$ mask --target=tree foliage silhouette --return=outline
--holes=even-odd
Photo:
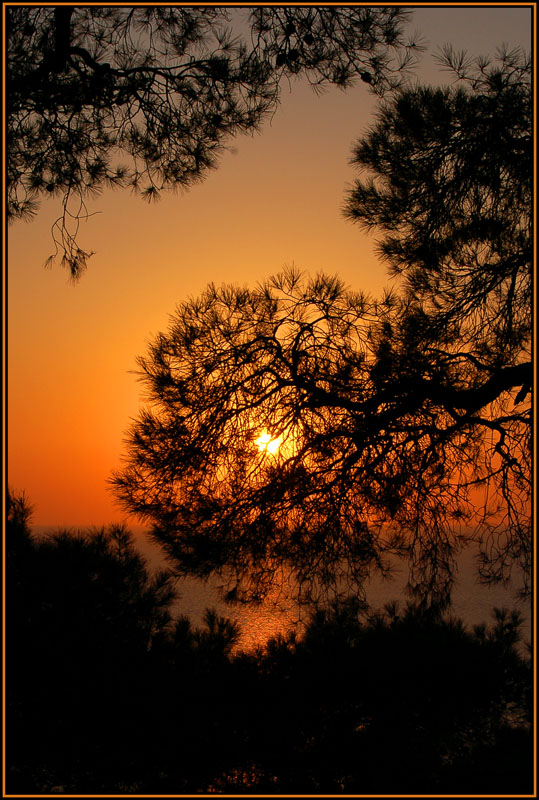
[[[32,218],[40,197],[50,194],[62,197],[63,213],[52,228],[57,251],[75,279],[81,275],[90,254],[78,245],[79,223],[88,215],[85,200],[106,186],[129,187],[150,202],[163,190],[188,186],[204,176],[231,135],[258,130],[264,118],[277,106],[282,80],[301,73],[317,88],[332,83],[344,87],[357,78],[366,81],[377,93],[399,82],[398,76],[414,60],[414,42],[406,44],[402,33],[406,11],[396,8],[297,8],[263,7],[250,9],[248,22],[220,7],[88,7],[68,6],[47,7],[13,6],[7,9],[7,169],[8,213],[11,218]],[[231,20],[242,30],[250,28],[250,40],[228,28]]]
[[[364,227],[385,233],[377,246],[392,275],[402,278],[401,285],[438,329],[449,327],[454,339],[460,338],[468,360],[503,366],[518,363],[529,344],[531,321],[532,116],[530,61],[519,51],[499,53],[497,61],[473,60],[448,48],[439,59],[458,76],[459,85],[447,88],[420,87],[399,92],[383,105],[373,128],[355,147],[353,163],[368,175],[350,191],[345,213]]]
[[[482,579],[506,581],[515,563],[522,568],[525,594],[531,569],[530,477],[531,361],[530,133],[528,67],[507,54],[498,68],[479,61],[477,75],[467,78],[469,88],[402,90],[382,110],[378,125],[356,149],[356,160],[377,172],[378,180],[358,184],[349,198],[348,213],[366,224],[391,231],[381,248],[403,276],[400,293],[394,288],[378,302],[346,288],[338,279],[322,275],[306,280],[290,269],[253,289],[210,286],[201,298],[179,305],[167,333],[158,335],[140,364],[150,403],[129,431],[127,464],[112,480],[125,507],[153,523],[153,533],[182,572],[203,576],[216,571],[228,580],[229,597],[258,599],[290,569],[301,601],[350,580],[361,585],[372,569],[386,570],[388,554],[400,554],[410,559],[410,589],[426,602],[447,603],[459,547],[472,538],[482,545]],[[276,442],[274,453],[256,442],[262,434]]]
[[[514,650],[514,636],[518,638],[519,616],[496,608],[497,623],[468,631],[459,619],[430,614],[411,604],[402,610],[394,603],[373,614],[358,608],[357,599],[313,613],[303,635],[278,636],[255,654],[246,654],[237,660],[256,665],[256,691],[252,691],[252,713],[261,720],[257,729],[248,731],[246,751],[251,755],[251,768],[223,775],[213,788],[224,793],[240,789],[257,793],[355,793],[372,796],[384,793],[436,794],[442,792],[516,791],[517,786],[530,789],[532,779],[531,702],[531,665]]]
[[[177,752],[208,720],[202,713],[197,724],[179,722],[185,712],[187,692],[194,690],[193,703],[197,703],[214,668],[220,669],[238,635],[237,627],[208,609],[203,630],[195,628],[184,618],[174,620],[172,603],[176,596],[174,576],[166,569],[150,574],[144,559],[135,549],[133,536],[121,525],[81,532],[60,530],[38,539],[30,530],[31,507],[24,495],[8,491],[6,537],[6,663],[7,780],[10,787],[21,794],[52,791],[87,791],[98,794],[138,783],[150,772],[157,784],[160,763],[184,773],[178,781],[178,788],[206,767],[194,751],[189,753],[192,763],[187,766]],[[173,726],[167,712],[171,702],[178,704]]]
[[[522,618],[495,608],[496,624],[467,631],[460,621],[410,605],[401,611],[395,603],[372,615],[355,599],[313,613],[303,630],[280,636],[247,653],[233,649],[238,642],[238,627],[209,609],[200,630],[171,606],[175,588],[170,575],[150,575],[126,530],[113,527],[79,533],[60,531],[38,539],[29,528],[31,508],[24,496],[8,492],[6,536],[6,789],[11,795],[30,796],[48,794],[137,795],[248,792],[286,794],[300,792],[466,792],[529,792],[533,774],[533,736],[531,722],[531,664],[517,651]]]
[[[422,87],[397,93],[388,103],[383,103],[376,124],[355,149],[353,162],[366,174],[349,193],[345,214],[368,229],[383,233],[378,251],[400,285],[405,302],[410,305],[401,346],[411,347],[410,358],[416,358],[415,342],[419,337],[423,350],[428,339],[431,354],[447,372],[444,405],[458,427],[471,421],[479,442],[490,446],[477,448],[477,467],[468,478],[492,490],[490,506],[494,512],[498,501],[498,519],[484,545],[482,573],[486,578],[505,579],[516,561],[529,576],[531,566],[530,492],[532,355],[532,190],[533,158],[531,78],[530,60],[520,51],[500,50],[496,59],[472,58],[446,47],[438,59],[457,80],[457,86],[441,89]],[[392,349],[390,336],[384,347]]]

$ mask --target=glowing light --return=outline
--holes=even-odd
[[[274,439],[270,435],[265,428],[264,431],[261,435],[255,442],[261,452],[264,451],[274,454],[277,452],[282,441],[282,436]]]

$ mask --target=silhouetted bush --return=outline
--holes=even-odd
[[[353,601],[333,609],[315,613],[304,635],[298,640],[293,636],[276,638],[255,655],[240,656],[235,663],[248,662],[255,668],[259,679],[252,695],[251,714],[258,722],[249,729],[244,772],[235,770],[216,783],[217,790],[286,793],[357,793],[361,794],[531,791],[532,749],[528,690],[531,685],[530,665],[519,654],[516,645],[521,618],[496,609],[496,624],[468,632],[460,621],[409,605],[400,616],[394,603],[382,613],[366,616]]]
[[[517,651],[521,616],[496,608],[494,624],[468,631],[459,620],[410,605],[400,613],[396,603],[370,616],[356,601],[316,611],[302,635],[283,635],[248,653],[237,650],[239,628],[210,609],[200,630],[184,616],[172,618],[173,577],[168,571],[150,575],[128,532],[119,526],[85,533],[57,532],[38,540],[29,530],[30,507],[24,496],[9,495],[7,528],[7,787],[10,793],[201,793],[209,792],[270,794],[321,793],[524,793],[532,790],[531,665]]]

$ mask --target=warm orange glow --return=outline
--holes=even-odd
[[[264,428],[264,433],[254,442],[258,447],[260,452],[265,451],[274,454],[277,452],[282,442],[283,438],[282,435],[272,440],[272,436]]]
[[[9,483],[15,490],[25,490],[35,508],[34,524],[50,526],[98,526],[121,521],[125,516],[115,503],[106,480],[122,463],[125,430],[141,408],[141,387],[132,372],[156,333],[166,329],[176,304],[200,295],[210,282],[253,286],[289,264],[314,275],[319,271],[337,275],[353,289],[379,296],[387,282],[387,266],[378,259],[375,238],[340,214],[346,186],[358,176],[349,163],[352,146],[372,122],[377,100],[363,81],[346,92],[335,86],[319,96],[301,79],[282,91],[281,105],[257,136],[239,136],[230,140],[231,150],[223,153],[217,168],[187,191],[164,193],[159,204],[148,205],[127,191],[106,189],[100,197],[88,199],[89,212],[100,212],[81,225],[80,246],[94,253],[78,286],[73,286],[58,263],[50,271],[41,267],[53,249],[50,227],[61,212],[60,198],[47,198],[33,222],[14,222],[9,235],[7,342],[8,461]],[[501,41],[530,50],[531,7],[454,7],[417,7],[409,27],[420,30],[433,52],[447,41],[473,55],[493,53]],[[298,431],[284,431],[281,443],[274,432],[255,430],[258,459],[268,453],[281,461],[296,454]],[[417,77],[427,83],[446,83],[447,76],[427,53]]]

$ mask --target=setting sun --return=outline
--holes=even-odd
[[[279,448],[279,447],[282,442],[282,438],[281,436],[277,438],[273,439],[265,428],[263,433],[255,442],[259,449],[259,451],[266,451],[272,454],[275,454]]]

